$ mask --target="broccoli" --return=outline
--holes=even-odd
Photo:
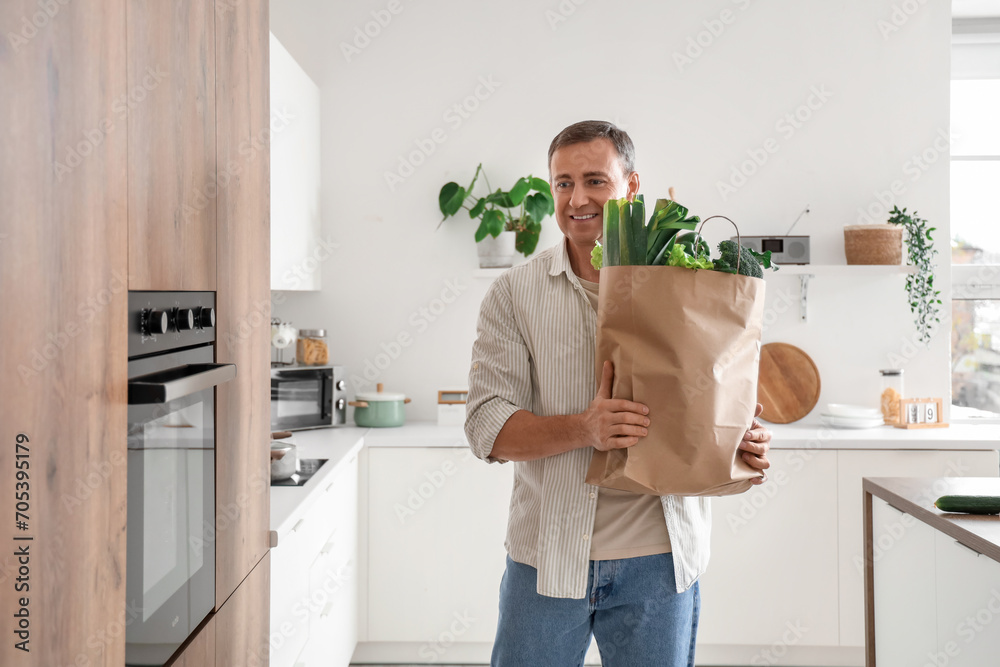
[[[720,258],[714,262],[715,270],[731,273],[737,273],[737,252],[739,252],[739,274],[757,278],[763,278],[763,272],[758,257],[764,259],[766,264],[770,269],[770,252],[761,255],[744,246],[737,246],[737,243],[731,240],[725,240],[719,243],[718,248],[721,254]]]

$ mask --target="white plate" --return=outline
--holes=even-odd
[[[844,417],[873,418],[882,418],[882,413],[880,409],[863,406],[846,404],[832,403],[828,403],[826,414],[833,416]]]
[[[856,418],[836,416],[834,415],[820,414],[821,423],[835,427],[842,428],[871,428],[881,426],[884,424],[883,418],[880,416],[876,418]]]

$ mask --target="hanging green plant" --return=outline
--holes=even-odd
[[[908,252],[908,264],[916,267],[916,273],[908,274],[906,286],[910,308],[915,315],[915,324],[922,343],[927,344],[931,337],[931,331],[935,324],[941,321],[938,315],[942,302],[939,297],[940,291],[934,289],[933,259],[938,251],[934,248],[931,233],[937,227],[928,227],[928,221],[917,216],[917,210],[910,216],[905,208],[901,210],[895,205],[887,222],[900,225],[904,227]]]

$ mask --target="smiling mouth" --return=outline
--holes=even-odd
[[[574,220],[582,221],[589,220],[595,218],[599,214],[593,213],[592,214],[580,215],[571,215],[570,218]]]

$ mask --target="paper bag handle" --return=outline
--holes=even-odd
[[[700,231],[706,222],[715,218],[721,218],[730,222],[736,230],[738,249],[742,247],[741,239],[739,229],[735,222],[734,222],[728,217],[721,215],[714,215],[702,221],[695,232],[698,237],[702,237]],[[739,265],[742,252],[737,252],[737,259],[736,272],[739,273]]]

